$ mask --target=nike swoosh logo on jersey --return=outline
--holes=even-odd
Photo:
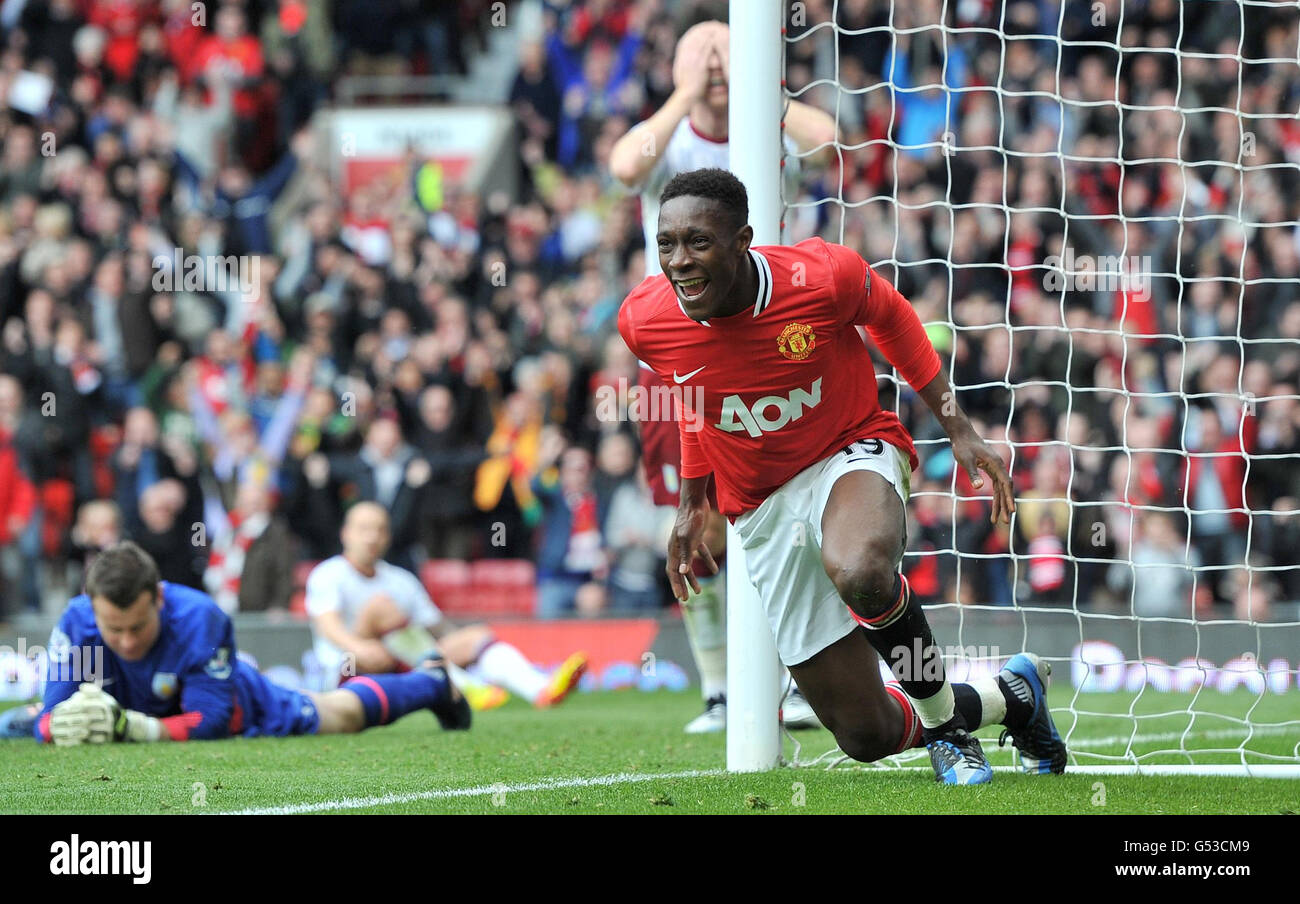
[[[675,369],[673,375],[674,382],[678,384],[683,383],[700,372],[708,366],[706,365],[679,377]]]

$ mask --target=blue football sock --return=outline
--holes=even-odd
[[[408,713],[431,706],[447,692],[446,678],[423,671],[413,671],[401,674],[377,674],[357,676],[344,683],[341,688],[355,693],[361,701],[365,712],[366,728],[389,723]]]

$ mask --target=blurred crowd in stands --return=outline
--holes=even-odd
[[[1300,600],[1300,471],[1300,398],[1300,230],[1300,126],[1292,115],[1300,102],[1300,15],[1276,8],[1157,0],[1099,3],[994,2],[840,3],[837,41],[816,29],[832,5],[814,0],[802,28],[791,24],[787,54],[788,91],[838,114],[845,152],[840,165],[810,181],[786,221],[851,245],[896,282],[926,322],[949,321],[931,334],[950,360],[959,398],[987,437],[1006,443],[1021,503],[1012,531],[992,530],[964,475],[955,475],[936,423],[906,388],[895,398],[922,452],[906,568],[927,601],[1077,604],[1148,616],[1269,618],[1273,602]],[[920,27],[939,21],[944,9],[955,32]],[[838,88],[824,82],[838,60]]]
[[[546,1],[543,34],[523,43],[508,103],[518,124],[519,197],[481,196],[450,185],[430,204],[413,178],[391,180],[398,190],[340,198],[309,122],[343,74],[464,74],[483,46],[493,5],[486,2],[271,0],[29,0],[0,5],[0,133],[0,550],[5,564],[0,619],[77,589],[79,561],[121,536],[153,552],[166,579],[208,589],[228,611],[290,608],[295,564],[335,554],[342,513],[354,500],[379,500],[392,514],[392,561],[418,571],[429,560],[532,559],[540,614],[655,611],[669,601],[662,576],[665,535],[641,474],[634,425],[598,420],[591,398],[602,386],[635,385],[637,365],[614,328],[620,300],[644,275],[638,203],[608,175],[610,145],[670,95],[673,49],[692,2]],[[838,116],[842,148],[828,167],[805,166],[786,219],[790,241],[816,234],[853,246],[911,299],[952,371],[962,405],[1011,460],[1021,503],[1012,531],[988,525],[986,504],[954,470],[937,424],[911,390],[882,377],[882,403],[897,407],[920,449],[905,566],[923,600],[1083,606],[1152,615],[1267,618],[1271,602],[1300,599],[1300,298],[1300,122],[1300,78],[1296,9],[1158,0],[1092,3],[840,0],[833,32],[830,0],[809,0],[787,29],[788,90]],[[187,292],[178,264],[187,256],[240,255],[243,290]]]

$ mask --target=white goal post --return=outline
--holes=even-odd
[[[729,137],[731,169],[747,188],[755,244],[778,244],[782,207],[780,185],[783,46],[781,24],[783,13],[783,0],[748,0],[731,4]],[[750,582],[737,532],[728,523],[726,596],[727,614],[727,770],[738,772],[762,771],[778,766],[781,750],[778,712],[781,696],[779,660],[760,597]]]
[[[925,506],[948,538],[924,549],[910,548],[904,566],[947,560],[949,591],[932,593],[925,604],[953,680],[992,670],[1022,648],[1038,652],[1054,666],[1053,714],[1072,751],[1069,770],[1087,774],[1200,775],[1300,778],[1300,580],[1300,550],[1275,541],[1300,526],[1296,499],[1260,498],[1257,470],[1300,469],[1300,447],[1247,445],[1247,432],[1290,406],[1300,412],[1300,389],[1276,373],[1262,392],[1255,389],[1262,352],[1300,356],[1300,315],[1253,330],[1244,326],[1248,295],[1289,291],[1300,310],[1300,266],[1261,272],[1259,260],[1300,255],[1300,206],[1260,200],[1284,185],[1300,186],[1300,4],[1222,0],[1236,15],[1209,50],[1191,41],[1186,4],[1175,4],[1176,22],[1131,28],[1147,11],[1131,0],[1048,4],[1041,23],[1009,22],[1006,11],[980,21],[976,1],[878,2],[739,0],[730,4],[730,166],[747,187],[756,245],[819,235],[854,247],[897,282],[905,271],[942,271],[946,292],[908,292],[942,351],[955,390],[1004,393],[1006,413],[980,423],[1017,472],[1044,449],[1068,464],[1061,486],[1034,488],[1039,510],[1069,511],[1062,549],[1035,548],[1014,521],[1006,546],[964,547],[958,518],[969,492],[952,471],[925,467],[946,454],[946,439],[933,433],[916,436],[922,471],[913,477],[913,509]],[[781,673],[760,600],[746,576],[736,534],[728,529],[728,771],[758,771],[780,764]],[[816,194],[783,197],[781,120],[792,98],[832,111],[844,135],[833,150],[839,172]],[[864,36],[888,44],[885,67],[896,66],[895,48],[929,41],[930,69],[914,65],[903,87],[862,67],[841,80],[841,47]],[[1191,526],[1229,519],[1244,547],[1239,560],[1201,561]],[[1172,502],[1168,482],[1230,460],[1241,469],[1236,501],[1181,484]],[[1002,47],[994,79],[959,86],[950,62],[981,39]],[[1100,399],[1119,400],[1117,438],[1106,442],[1069,432],[1073,416]],[[921,92],[942,98],[941,126],[923,139],[899,128],[903,97]],[[982,261],[968,256],[961,222],[970,212],[1006,224],[999,254]],[[1063,61],[1076,52],[1117,61],[1103,75],[1114,96],[1082,96]],[[1001,270],[1007,289],[972,322],[960,278],[980,268]],[[1117,174],[1115,213],[1080,210],[1080,172],[1089,167]],[[1006,120],[1034,103],[1057,130],[1048,147],[1010,138]],[[1041,215],[1065,226],[1058,243],[1028,260],[1015,232]],[[1133,188],[1142,166],[1176,172],[1174,200],[1144,205]],[[1178,570],[1190,591],[1185,612],[1154,612],[1145,593]],[[1111,382],[1074,377],[1076,355],[1101,346],[1120,349]],[[1061,350],[1064,378],[1022,378],[1020,367],[1047,338]],[[1000,195],[986,179],[954,201],[954,187],[981,153],[1002,160]],[[1049,420],[1046,435],[1028,436],[1020,417],[1052,393],[1064,399],[1061,426]],[[883,183],[846,191],[845,169],[872,154],[885,156]],[[1207,236],[1223,245],[1230,267],[1208,275],[1185,265]],[[958,348],[986,350],[1002,364],[977,381],[955,367]],[[1094,116],[1114,116],[1118,147],[1068,131],[1070,124]],[[1163,561],[1135,552],[1139,539],[1155,538],[1171,524],[1179,559]],[[1081,292],[1116,298],[1113,321],[1076,317]],[[1169,60],[1170,83],[1139,93],[1120,81]],[[1010,192],[1007,171],[1033,165],[1048,173],[1035,194]],[[967,123],[959,109],[977,88],[993,98],[997,115]],[[1209,67],[1228,81],[1223,94],[1204,98],[1184,76]],[[1136,490],[1153,455],[1163,463],[1164,498],[1145,498]],[[1135,275],[1163,287],[1145,297],[1155,312],[1140,322],[1130,282]],[[1029,272],[1041,319],[1028,318],[1011,296]],[[882,401],[900,407],[908,391],[898,375],[880,376]],[[1200,445],[1215,413],[1236,449]],[[794,765],[841,764],[838,750],[807,759],[797,742],[787,757]],[[1003,599],[976,581],[992,564],[1005,569]],[[1153,439],[1148,414],[1158,408],[1174,411],[1167,434]],[[925,753],[916,751],[865,768],[917,767]],[[1113,464],[1090,491],[1082,482],[1086,462]],[[1054,561],[1066,571],[1057,598],[1042,594]],[[1011,767],[1014,755],[985,740],[985,750],[998,770]],[[939,238],[928,254],[916,231],[921,217]],[[1171,255],[1150,257],[1153,232],[1170,238]],[[799,55],[798,85],[786,70],[800,41],[817,50]],[[1205,123],[1213,120],[1221,149],[1204,150]],[[1238,361],[1235,372],[1206,375],[1225,355]],[[1266,77],[1287,83],[1274,94],[1250,88]],[[1233,152],[1221,134],[1235,118],[1240,141]],[[1024,48],[1048,47],[1038,72]],[[1111,16],[1109,38],[1085,25]],[[863,121],[887,116],[887,127],[867,134]],[[1223,299],[1206,315],[1207,282]],[[1172,129],[1162,145],[1140,133]],[[1285,153],[1256,151],[1257,141],[1287,148]],[[1169,373],[1137,373],[1153,359]],[[1266,39],[1250,31],[1259,20],[1271,29]],[[791,14],[822,18],[792,27]],[[1087,530],[1101,531],[1103,542],[1085,543]]]

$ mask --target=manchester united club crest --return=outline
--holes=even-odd
[[[778,338],[778,350],[785,358],[793,360],[804,360],[812,353],[816,346],[816,339],[815,334],[811,326],[805,323],[793,322],[785,327]]]

